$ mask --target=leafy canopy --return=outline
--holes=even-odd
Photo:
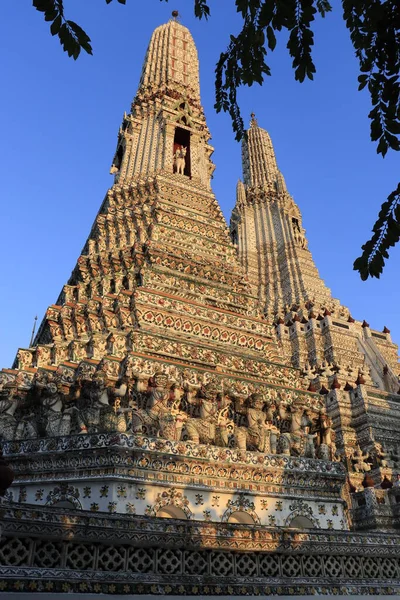
[[[242,85],[263,84],[265,76],[271,76],[271,70],[267,63],[268,53],[273,51],[277,44],[277,33],[287,30],[287,48],[292,59],[295,79],[302,83],[306,78],[311,79],[316,71],[312,56],[314,40],[312,24],[316,16],[325,17],[333,8],[328,0],[232,0],[243,19],[243,28],[237,36],[231,35],[229,45],[217,61],[215,85],[216,99],[215,107],[217,112],[224,111],[230,114],[236,139],[240,140],[244,134],[244,125],[237,99],[237,89]],[[359,64],[359,90],[367,89],[371,99],[372,108],[369,114],[371,140],[377,144],[377,152],[384,157],[389,149],[400,151],[400,0],[342,0],[343,15]],[[400,240],[400,183],[383,204],[372,230],[373,235],[362,247],[362,254],[354,263],[354,269],[359,271],[361,278],[380,277],[390,248]],[[82,49],[92,55],[91,39],[75,21],[67,20],[64,14],[64,0],[33,0],[33,6],[44,15],[45,20],[51,22],[50,29],[52,35],[58,37],[64,50],[76,60]],[[211,16],[207,0],[193,0],[195,16],[200,19]],[[125,4],[127,0],[116,0],[121,4]],[[108,5],[114,0],[105,0]]]

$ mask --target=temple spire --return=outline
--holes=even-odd
[[[356,367],[364,371],[366,364],[377,387],[393,392],[399,388],[395,374],[397,366],[397,350],[390,349],[393,359],[391,368],[386,369],[387,339],[377,332],[370,334],[368,323],[355,322],[350,316],[349,310],[333,297],[319,274],[308,246],[300,210],[288,192],[282,175],[278,169],[274,151],[269,133],[259,126],[253,112],[249,129],[242,145],[244,183],[238,183],[236,204],[231,219],[231,237],[237,245],[239,258],[251,283],[257,288],[259,300],[267,316],[276,323],[278,337],[294,366],[315,365],[324,362],[339,365],[343,374]],[[382,343],[383,352],[378,347],[378,343]]]
[[[210,180],[214,167],[210,159],[213,149],[208,143],[210,136],[201,104],[200,96],[198,55],[193,39],[188,29],[177,21],[178,13],[174,10],[172,20],[156,28],[151,37],[144,61],[138,91],[133,101],[130,114],[125,114],[118,136],[117,147],[110,171],[115,177],[115,183],[121,185],[146,176],[152,176],[158,173],[178,174],[197,184],[201,184],[210,190]]]
[[[242,148],[243,172],[245,185],[252,187],[257,187],[270,186],[275,187],[282,184],[283,178],[278,168],[271,139],[267,131],[259,127],[254,113],[251,113],[251,118],[250,127],[247,133],[247,139],[243,139]]]
[[[238,242],[239,256],[251,281],[258,287],[260,299],[267,313],[272,315],[284,310],[285,306],[301,304],[313,299],[316,293],[322,303],[331,305],[337,303],[320,277],[308,249],[300,211],[287,190],[284,178],[278,167],[272,142],[269,133],[259,126],[255,114],[251,113],[250,126],[242,143],[243,183],[238,186],[237,199],[231,225],[233,236]]]
[[[196,47],[190,31],[177,21],[178,14],[168,22],[156,28],[152,35],[146,54],[142,70],[139,89],[145,90],[150,86],[156,86],[160,88],[167,86],[185,86],[185,94],[200,102],[199,68],[198,57]]]

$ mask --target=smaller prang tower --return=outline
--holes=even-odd
[[[353,371],[363,371],[364,376],[379,389],[394,393],[399,389],[399,367],[397,357],[397,346],[392,343],[389,330],[385,327],[383,332],[373,331],[366,321],[358,322],[351,317],[349,310],[333,297],[319,274],[308,246],[300,210],[287,190],[284,178],[278,168],[272,143],[268,132],[259,127],[253,113],[247,137],[242,146],[243,180],[238,182],[236,205],[232,213],[231,230],[233,239],[238,245],[239,256],[251,283],[258,289],[258,296],[267,317],[275,323],[278,336],[293,365],[302,368],[320,366],[324,363],[340,367],[343,378],[353,378]]]
[[[251,283],[258,291],[259,301],[269,321],[274,323],[277,338],[283,351],[292,365],[300,368],[310,382],[309,390],[334,391],[335,399],[330,405],[338,430],[338,441],[349,451],[357,443],[366,448],[373,448],[375,443],[381,443],[396,458],[400,448],[400,421],[397,406],[400,390],[399,378],[398,347],[392,342],[389,329],[385,326],[382,332],[372,330],[367,322],[354,320],[347,308],[334,298],[319,274],[308,246],[300,210],[287,190],[284,178],[278,167],[271,139],[267,131],[261,128],[252,113],[250,127],[242,144],[243,180],[238,182],[236,203],[231,218],[231,236],[238,249],[238,255]]]

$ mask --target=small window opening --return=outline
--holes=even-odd
[[[292,220],[292,225],[294,230],[298,232],[300,232],[300,228],[298,219],[293,217]]]
[[[181,172],[183,169],[183,174],[189,177],[191,176],[190,149],[190,132],[186,130],[176,126],[173,145],[174,167],[174,172]]]
[[[122,281],[123,288],[126,290],[129,290],[129,280],[127,276],[124,276],[124,277]]]
[[[289,527],[295,528],[306,529],[314,528],[314,525],[311,520],[307,517],[302,515],[298,515],[291,521]]]
[[[110,284],[109,292],[113,294],[116,292],[116,287],[115,280],[113,279],[111,279]]]
[[[121,167],[124,154],[124,149],[122,144],[120,144],[117,149],[117,151],[114,157],[113,163],[111,169],[110,173],[117,173],[120,169]]]
[[[244,511],[234,511],[229,517],[228,522],[231,523],[254,525],[255,523],[253,517]]]
[[[66,499],[62,500],[57,501],[51,505],[51,506],[59,508],[65,508],[75,510],[76,508],[72,502]]]
[[[187,517],[184,511],[180,508],[175,506],[169,505],[167,505],[159,510],[156,515],[157,517],[166,518],[179,519],[183,520],[187,520]]]

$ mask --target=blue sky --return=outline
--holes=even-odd
[[[41,14],[32,9],[31,0],[4,3],[0,10],[3,24],[0,48],[2,63],[2,92],[0,96],[0,166],[2,173],[0,254],[2,271],[0,301],[0,365],[10,367],[18,347],[27,347],[35,314],[41,319],[48,305],[55,302],[80,253],[98,209],[112,180],[108,173],[114,153],[119,125],[136,91],[144,55],[153,29],[169,19],[173,8],[180,11],[182,23],[190,28],[199,52],[202,101],[213,138],[215,170],[213,189],[228,221],[234,204],[236,183],[241,174],[240,146],[234,140],[228,115],[214,114],[214,64],[240,23],[233,0],[209,0],[212,15],[208,22],[194,20],[191,0],[176,0],[168,2],[127,0],[127,6],[98,0],[65,0],[67,17],[78,22],[91,36],[95,56],[83,55],[75,62],[63,53],[57,39],[52,38]],[[261,86],[241,90],[239,96],[244,117],[255,111],[259,124],[271,133],[278,161],[290,191],[301,210],[311,251],[323,279],[356,319],[366,319],[374,328],[390,327],[394,341],[400,342],[399,305],[400,246],[393,249],[382,279],[362,282],[351,266],[369,235],[381,202],[398,185],[398,155],[391,153],[383,161],[369,140],[369,100],[366,92],[357,92],[357,66],[339,9],[316,24],[315,57],[317,72],[314,82],[295,83],[286,49],[286,34],[281,35],[270,61],[272,76]]]

